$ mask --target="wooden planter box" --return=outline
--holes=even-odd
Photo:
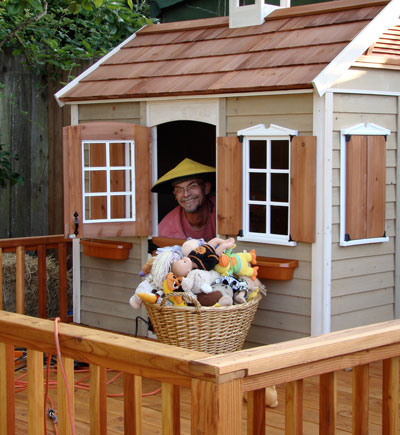
[[[126,260],[129,256],[129,252],[132,247],[132,243],[126,242],[115,241],[95,239],[81,239],[80,243],[83,247],[83,253],[86,255],[101,258],[119,260]]]
[[[261,279],[280,280],[291,280],[293,277],[294,268],[298,267],[298,260],[284,259],[280,258],[266,257],[261,257],[257,256],[257,266],[259,266],[257,277]]]

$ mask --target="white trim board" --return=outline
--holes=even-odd
[[[332,155],[333,141],[332,137],[333,123],[333,93],[328,93],[321,97],[314,96],[313,134],[317,137],[316,190],[316,237],[312,247],[311,320],[311,336],[331,332],[331,273],[332,251]]]
[[[313,86],[321,97],[338,79],[345,71],[349,69],[358,58],[381,36],[383,32],[397,23],[400,15],[400,0],[392,0],[370,23],[363,28],[360,32],[313,80]]]
[[[54,95],[56,99],[59,106],[62,107],[66,104],[59,99],[65,94],[65,93],[71,89],[84,78],[92,72],[96,70],[100,65],[117,52],[126,44],[132,40],[136,37],[136,32],[133,34],[113,49],[100,59],[94,64],[65,86],[61,89]],[[140,30],[148,25],[144,25]],[[77,104],[75,101],[73,104]]]
[[[309,89],[305,90],[298,90],[276,91],[252,92],[245,93],[213,94],[195,95],[160,97],[129,98],[123,98],[105,99],[77,101],[61,103],[64,105],[74,105],[72,104],[80,105],[103,104],[110,103],[108,104],[137,102],[151,102],[164,101],[200,99],[229,98],[233,98],[255,96],[281,95],[314,93],[314,89]]]

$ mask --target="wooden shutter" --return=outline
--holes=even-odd
[[[64,127],[63,132],[64,210],[64,232],[66,237],[75,232],[75,220],[74,213],[77,212],[79,224],[77,237],[105,237],[128,236],[145,236],[152,233],[151,208],[151,130],[147,127],[124,123],[110,122],[93,123]],[[135,140],[135,179],[136,221],[130,222],[82,223],[83,210],[82,197],[82,157],[81,144],[82,140]],[[98,204],[99,211],[102,204]]]
[[[242,145],[237,136],[232,137],[218,137],[217,162],[217,233],[227,235],[237,236],[242,227]]]
[[[364,136],[352,135],[346,143],[346,228],[345,232],[347,240],[353,240],[384,237],[385,227],[386,183],[386,144],[384,136],[378,136],[368,135]]]
[[[316,138],[312,136],[308,137],[295,136],[292,140],[291,147],[290,189],[290,234],[293,241],[313,243],[315,239],[316,199]]]

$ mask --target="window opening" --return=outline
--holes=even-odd
[[[82,141],[83,180],[83,223],[135,221],[135,200],[134,141],[95,141]]]
[[[280,244],[296,244],[290,240],[290,137],[297,132],[273,125],[268,129],[261,125],[238,132],[243,138],[243,157],[244,161],[243,174],[243,239],[248,240]]]

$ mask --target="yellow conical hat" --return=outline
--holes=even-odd
[[[191,176],[202,175],[208,175],[215,174],[216,170],[214,167],[208,166],[194,161],[186,157],[185,159],[172,169],[161,177],[159,179],[154,185],[151,190],[152,192],[163,193],[172,193],[172,183],[182,179],[183,182],[186,179]]]

